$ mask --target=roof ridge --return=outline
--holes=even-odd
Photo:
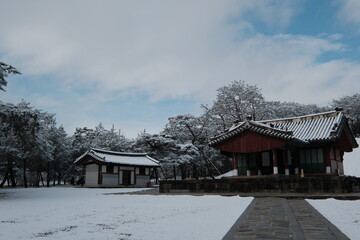
[[[284,134],[287,134],[292,135],[293,131],[286,130],[274,127],[274,126],[267,125],[257,121],[248,121],[244,124],[247,125],[252,125],[252,126],[268,130],[276,132],[280,132]]]
[[[113,151],[102,149],[92,147],[91,146],[90,151],[92,151],[105,154],[114,155],[131,156],[145,156],[148,154],[146,153],[137,153],[125,152],[121,152]]]
[[[101,164],[105,163],[121,165],[147,166],[152,167],[159,167],[159,161],[149,156],[144,153],[130,153],[118,152],[101,149],[91,147],[91,148],[78,158],[76,160],[74,163],[80,165],[84,165],[88,163],[88,162],[92,163],[93,161],[97,162]],[[92,159],[85,157],[87,156],[91,157]]]
[[[329,115],[339,116],[340,115],[344,113],[342,111],[337,111],[335,110],[331,111],[325,112],[310,114],[293,117],[281,118],[275,119],[261,120],[257,122],[263,123],[267,123],[278,122],[276,123],[283,122],[297,120],[301,121],[301,120],[305,119],[306,120],[322,118],[329,117]]]

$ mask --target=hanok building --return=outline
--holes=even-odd
[[[223,133],[215,137],[210,140],[210,145],[220,150],[223,154],[232,158],[233,164],[233,169],[238,169],[238,175],[259,175],[282,174],[288,175],[301,173],[301,168],[305,174],[344,174],[343,161],[344,152],[350,152],[358,146],[348,124],[347,119],[342,111],[331,111],[322,113],[296,117],[272,120],[256,121],[249,119],[243,122],[234,123],[232,127]]]
[[[74,163],[79,166],[85,166],[85,187],[119,187],[123,186],[126,187],[130,186],[139,187],[147,187],[150,180],[150,176],[153,171],[156,171],[156,168],[159,167],[159,162],[144,153],[128,153],[109,151],[95,148],[91,148],[77,159]]]

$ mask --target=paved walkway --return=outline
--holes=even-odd
[[[343,240],[348,239],[343,233],[332,224],[307,202],[304,200],[294,200],[282,198],[274,198],[255,198],[229,231],[224,237],[223,240],[271,239],[277,240],[282,239],[296,239],[317,240],[324,239],[331,240],[339,239]]]

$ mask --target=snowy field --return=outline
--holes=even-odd
[[[116,239],[120,240],[185,239],[221,239],[249,204],[253,198],[210,196],[174,196],[126,195],[104,195],[104,193],[115,193],[137,191],[142,189],[102,189],[68,188],[55,187],[57,188],[0,189],[0,239]],[[354,201],[328,200],[307,200],[351,239],[359,239],[360,229],[360,200]],[[360,148],[351,153],[346,153],[344,157],[345,174],[360,177]]]
[[[217,240],[222,238],[252,200],[252,198],[209,196],[179,196],[121,195],[106,195],[102,193],[126,192],[135,191],[140,189],[102,189],[68,188],[54,187],[56,188],[8,189],[0,189],[0,239],[116,239],[120,240],[131,239],[141,240],[178,239],[198,239]]]
[[[360,200],[352,201],[339,200],[331,199],[324,200],[306,200],[314,207],[325,217],[342,231],[346,235],[351,239],[360,239],[359,234],[360,236]]]

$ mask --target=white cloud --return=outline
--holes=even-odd
[[[87,108],[100,107],[102,103],[115,99],[119,96],[135,97],[144,94],[154,101],[169,99],[196,99],[196,104],[210,102],[216,95],[216,89],[234,80],[244,80],[250,84],[256,84],[263,89],[264,96],[272,100],[293,101],[325,104],[333,99],[360,88],[359,77],[359,63],[340,60],[329,62],[317,61],[323,53],[347,51],[346,46],[340,43],[342,35],[329,35],[325,34],[314,37],[301,35],[277,34],[291,23],[292,18],[300,11],[302,2],[286,1],[255,1],[251,0],[241,1],[232,0],[224,1],[72,1],[70,5],[67,1],[23,1],[5,1],[0,9],[0,27],[4,34],[0,34],[0,53],[4,60],[20,69],[25,76],[40,76],[45,74],[57,80],[60,87],[67,93],[72,92],[74,88],[93,90],[90,94],[83,96],[64,96],[50,100],[39,98],[38,102],[45,104],[55,104],[60,101],[68,103],[76,102],[75,106],[66,106],[69,124],[75,124],[80,121],[98,123],[86,112]],[[274,35],[264,35],[257,31],[255,22],[259,22],[271,29],[276,29]],[[84,118],[71,116],[76,109]],[[349,4],[355,2],[345,1]]]
[[[358,27],[360,23],[360,13],[359,15],[360,9],[360,1],[356,0],[337,0],[335,1],[340,7],[340,9],[338,15],[340,21],[344,21],[347,23],[353,24]]]
[[[166,97],[190,97],[202,91],[204,84],[210,80],[217,82],[210,84],[214,90],[223,79],[209,79],[218,64],[235,50],[223,44],[232,44],[232,38],[236,37],[230,28],[224,28],[226,21],[232,17],[241,18],[246,11],[257,13],[256,17],[269,24],[285,26],[290,19],[292,10],[289,4],[280,5],[275,1],[262,1],[262,3],[251,1],[220,1],[155,1],[131,2],[109,1],[100,3],[96,1],[77,1],[70,5],[63,2],[36,1],[32,2],[24,1],[20,2],[9,2],[0,12],[3,19],[0,24],[5,34],[0,37],[1,50],[9,61],[15,62],[24,74],[37,74],[44,73],[68,79],[65,85],[96,86],[101,91],[124,90],[128,88],[136,88],[149,93],[154,100]],[[249,24],[241,19],[237,25]]]

